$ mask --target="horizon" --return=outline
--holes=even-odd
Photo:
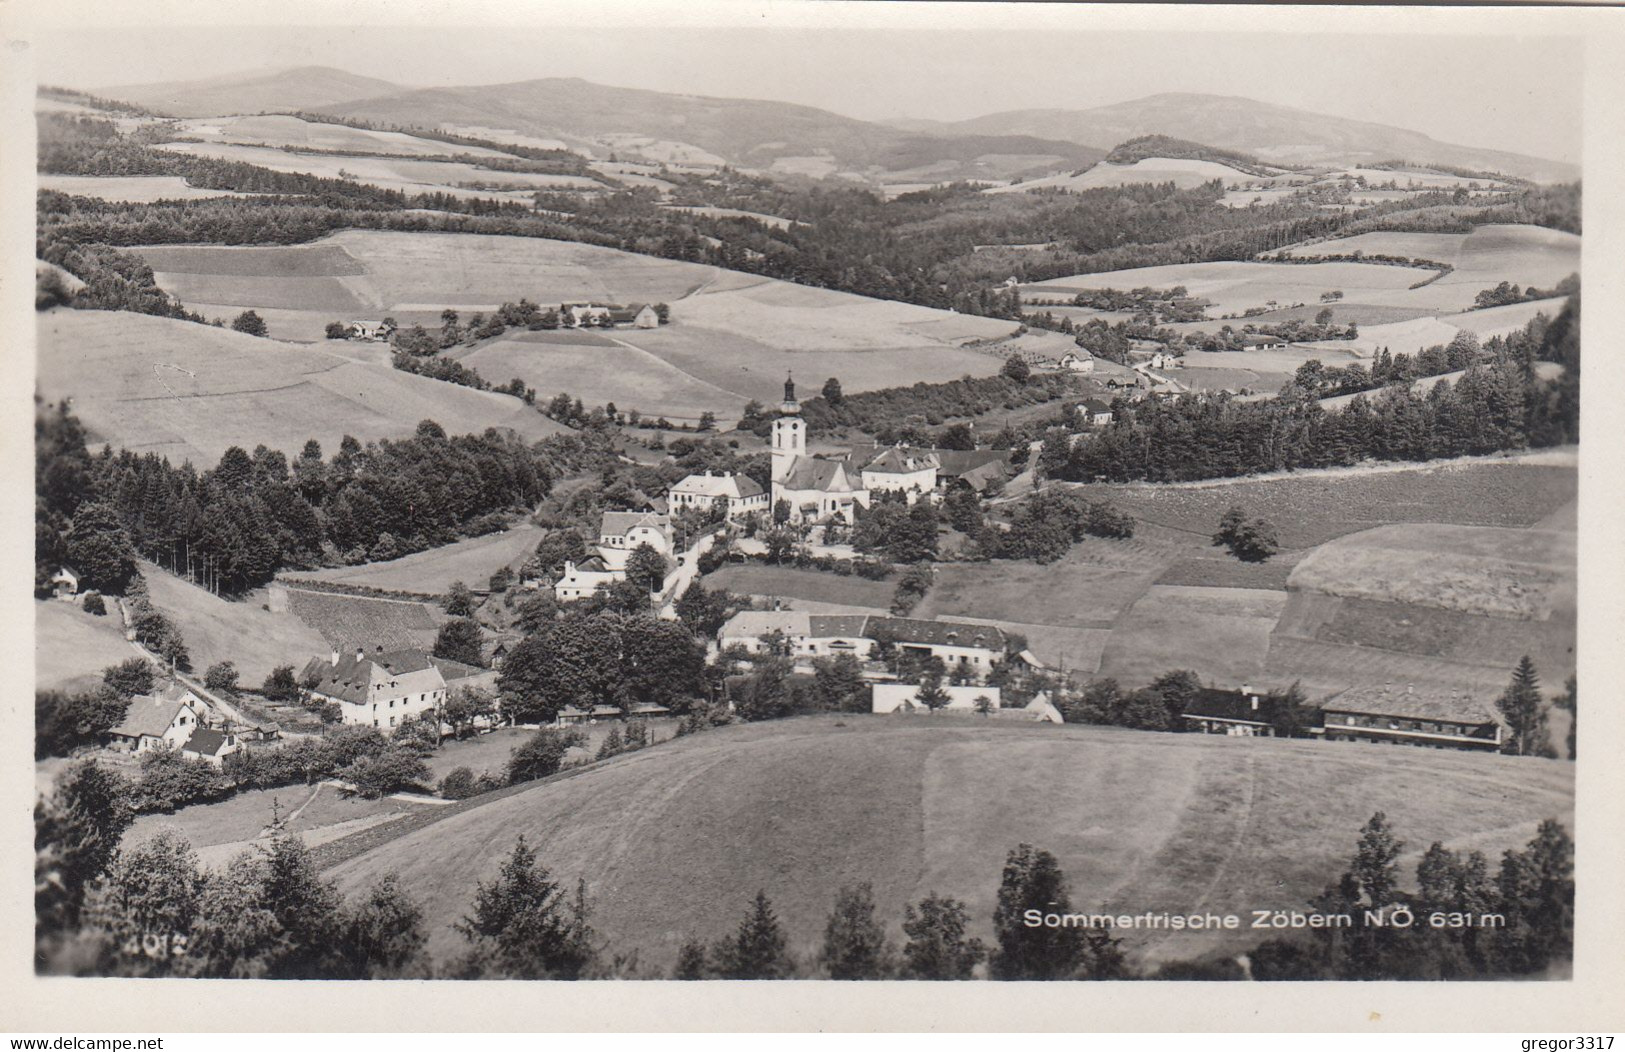
[[[1038,39],[996,28],[970,38],[960,30],[930,30],[905,34],[910,63],[897,63],[901,33],[893,30],[738,28],[597,29],[568,26],[571,49],[563,54],[520,47],[511,55],[488,54],[485,29],[436,27],[168,27],[160,33],[148,27],[64,29],[40,37],[38,82],[97,93],[138,84],[245,77],[316,66],[412,88],[483,87],[545,79],[580,79],[597,85],[681,95],[790,103],[864,121],[927,120],[947,123],[1025,110],[1088,110],[1164,95],[1228,97],[1320,115],[1416,131],[1442,143],[1511,152],[1576,165],[1581,162],[1581,66],[1578,40],[1452,36],[1446,48],[1433,38],[1312,34],[1092,32],[1054,33]],[[1008,83],[996,54],[1012,49],[1023,55],[1021,83]],[[1452,85],[1449,92],[1418,92],[1418,79]],[[1081,47],[1091,54],[1084,67],[1074,59]],[[1243,59],[1261,53],[1271,56],[1266,64]],[[131,34],[153,37],[132,47]],[[516,40],[539,30],[519,27]]]

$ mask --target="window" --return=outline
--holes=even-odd
[[[391,716],[388,720],[389,727],[393,728],[396,723],[395,717]]]

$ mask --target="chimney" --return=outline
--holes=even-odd
[[[1259,709],[1259,697],[1256,695],[1252,695],[1250,699],[1251,705],[1251,710],[1255,712]]]
[[[364,660],[365,654],[364,648],[358,644],[355,653],[355,658],[358,663]]]
[[[330,655],[330,664],[335,667],[337,666],[340,660],[340,651],[336,646],[332,648]]]
[[[1250,685],[1244,682],[1240,689],[1240,690],[1243,695],[1249,695],[1252,693]]]

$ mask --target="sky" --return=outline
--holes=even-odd
[[[681,17],[639,19],[624,5],[598,6],[589,17],[566,4],[480,19],[476,8],[441,9],[426,0],[404,18],[396,6],[367,24],[349,3],[331,8],[346,23],[296,26],[179,24],[41,29],[33,48],[39,81],[86,89],[304,65],[326,65],[411,86],[495,83],[561,75],[658,91],[796,102],[863,119],[909,117],[954,120],[1012,109],[1093,107],[1171,91],[1238,95],[1316,112],[1409,128],[1446,142],[1514,151],[1578,164],[1582,138],[1583,42],[1555,22],[1517,22],[1517,32],[1495,32],[1493,11],[1433,12],[1433,21],[1394,22],[1394,12],[1321,8],[1308,21],[1267,14],[1214,21],[1207,11],[1144,9],[1125,22],[1122,11],[1023,5],[894,5],[866,20],[843,3],[710,2],[704,26]]]

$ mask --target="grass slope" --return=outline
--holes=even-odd
[[[474,587],[485,587],[491,575],[504,566],[517,569],[533,551],[543,532],[539,527],[526,523],[503,532],[472,538],[387,561],[297,573],[302,578],[369,586],[382,589],[435,593],[446,592],[452,583],[459,581]]]
[[[219,661],[231,661],[238,669],[243,686],[258,687],[275,667],[287,664],[299,670],[308,658],[327,652],[322,636],[289,613],[273,613],[264,608],[264,591],[256,591],[243,601],[230,602],[148,563],[141,568],[148,582],[153,605],[176,622],[187,645],[193,666],[200,673]]]
[[[467,911],[476,880],[490,879],[521,833],[565,886],[585,878],[597,928],[614,952],[637,949],[647,976],[668,971],[685,936],[713,938],[729,933],[759,887],[772,899],[796,954],[812,955],[838,886],[872,880],[880,917],[897,940],[904,905],[934,891],[967,900],[976,934],[986,939],[1005,853],[1025,841],[1055,852],[1072,883],[1074,906],[1238,912],[1267,907],[1300,907],[1338,873],[1371,811],[1384,809],[1413,853],[1435,839],[1494,852],[1524,843],[1542,817],[1573,818],[1572,766],[1559,762],[1326,743],[1232,739],[930,717],[828,717],[722,729],[615,760],[452,815],[338,864],[331,872],[350,893],[393,871],[426,908],[431,953],[444,959],[462,947],[450,925]],[[1151,961],[1247,947],[1257,935],[1244,929],[1230,934],[1163,933],[1130,937],[1135,958]]]
[[[75,689],[100,683],[102,669],[137,656],[124,638],[119,615],[109,598],[107,615],[99,617],[86,613],[77,605],[51,600],[34,602],[35,681],[37,689]]]
[[[331,453],[346,433],[364,441],[410,437],[419,421],[431,417],[452,434],[481,432],[488,427],[508,427],[533,440],[564,429],[513,397],[482,392],[397,371],[383,363],[356,361],[329,351],[299,347],[193,323],[130,313],[57,309],[38,315],[39,389],[48,400],[70,398],[92,441],[211,466],[233,444],[249,450],[261,443],[294,457],[307,439],[316,438]]]

